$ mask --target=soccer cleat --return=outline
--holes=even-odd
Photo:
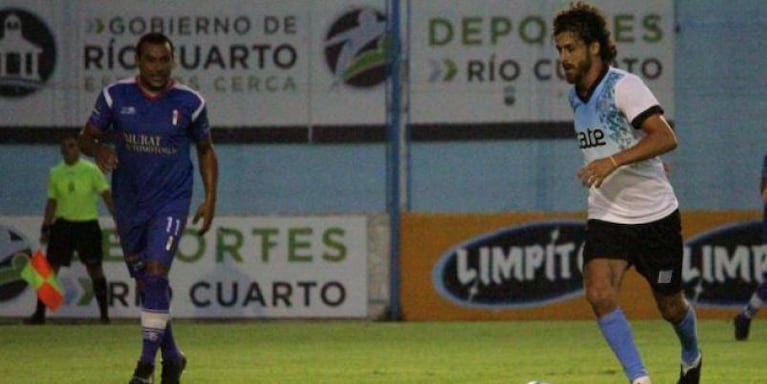
[[[100,323],[106,325],[111,324],[111,321],[109,317],[107,316],[101,316],[99,320]]]
[[[182,353],[177,361],[163,361],[162,363],[161,384],[180,384],[180,377],[185,368],[187,364],[187,359]]]
[[[700,384],[700,379],[702,364],[702,353],[700,353],[699,356],[693,364],[694,365],[688,366],[683,363],[680,368],[680,377],[677,384]]]
[[[641,377],[636,379],[631,382],[631,384],[652,384],[649,377],[647,376],[643,376]]]
[[[749,334],[751,319],[745,316],[741,313],[736,316],[733,321],[734,325],[734,329],[735,339],[739,341],[747,340]]]
[[[154,370],[154,365],[148,363],[144,363],[139,361],[136,367],[132,378],[129,384],[154,384],[154,378],[153,374]]]

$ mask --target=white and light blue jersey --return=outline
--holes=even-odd
[[[587,99],[581,99],[573,87],[569,94],[569,100],[574,112],[574,127],[578,142],[587,163],[597,159],[607,157],[637,144],[646,135],[641,125],[648,116],[663,112],[656,98],[640,78],[628,72],[611,67],[603,75]],[[599,188],[590,187],[588,201],[588,218],[623,224],[637,224],[655,221],[668,215],[678,208],[678,202],[672,187],[669,182],[661,158],[656,157],[622,166],[605,179]]]
[[[192,194],[193,170],[190,154],[192,142],[208,139],[210,131],[205,101],[200,94],[185,86],[174,83],[166,90],[157,96],[149,96],[141,90],[135,77],[111,84],[104,88],[87,123],[113,139],[118,158],[118,164],[112,175],[112,193],[114,201],[116,219],[143,222],[160,210],[176,212],[183,215],[188,214]]]

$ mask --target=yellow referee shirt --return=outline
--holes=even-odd
[[[49,173],[47,192],[48,198],[56,201],[56,208],[55,217],[70,221],[89,221],[98,219],[98,210],[97,206],[100,194],[110,189],[105,176],[95,164],[87,160],[79,159],[76,163],[70,166],[63,161],[52,168]]]

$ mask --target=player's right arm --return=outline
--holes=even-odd
[[[103,144],[100,139],[103,135],[101,131],[89,124],[87,124],[80,134],[78,140],[79,146],[82,153],[88,156],[93,157],[95,162],[100,169],[105,172],[110,172],[116,168],[118,163],[117,155],[114,149]]]
[[[106,130],[112,129],[113,117],[113,97],[109,95],[111,85],[102,90],[97,99],[94,107],[88,120],[79,136],[78,141],[81,152],[87,156],[93,157],[97,165],[102,171],[107,172],[114,170],[117,166],[117,155],[114,149],[103,144],[102,140],[105,136]]]

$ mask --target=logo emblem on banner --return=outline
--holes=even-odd
[[[49,29],[41,19],[32,13],[16,8],[5,8],[0,10],[0,96],[9,97],[22,97],[30,94],[42,88],[51,75],[55,67],[56,51],[54,39]]]
[[[325,40],[325,56],[326,62],[334,76],[333,86],[343,83],[350,86],[364,88],[373,87],[382,83],[386,80],[388,69],[389,37],[386,32],[386,17],[379,11],[369,8],[358,8],[345,13],[332,23]]]

